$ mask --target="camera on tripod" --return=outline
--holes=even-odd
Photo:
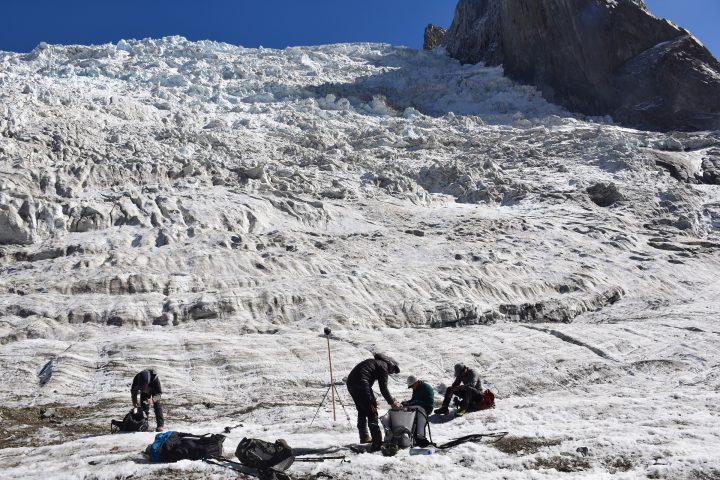
[[[330,377],[330,383],[327,390],[316,411],[310,424],[312,426],[328,395],[330,395],[332,402],[333,421],[337,421],[335,403],[336,397],[344,411],[348,421],[350,424],[350,418],[341,399],[339,392],[337,391],[333,375],[332,358],[330,344],[331,328],[326,326],[323,330],[324,336],[326,337],[327,343],[328,360]]]

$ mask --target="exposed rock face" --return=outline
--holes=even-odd
[[[652,151],[655,158],[655,163],[659,166],[665,168],[675,180],[688,183],[720,184],[720,149],[714,148],[706,151],[700,159],[694,152]]]
[[[720,149],[711,149],[705,158],[703,158],[701,165],[703,172],[703,183],[720,185]]]
[[[614,205],[614,204],[624,200],[623,196],[620,192],[615,184],[611,183],[599,183],[590,187],[586,190],[591,200],[600,207],[608,207]]]
[[[547,99],[582,113],[592,115],[611,115],[615,121],[630,126],[656,130],[712,130],[720,128],[720,62],[687,31],[652,15],[641,0],[460,0],[454,20],[443,41],[451,56],[465,63],[485,62],[491,65],[503,64],[507,75],[515,79],[536,85]]]
[[[430,24],[429,23],[425,29],[424,36],[423,50],[430,50],[440,45],[446,34],[446,30],[440,27]]]

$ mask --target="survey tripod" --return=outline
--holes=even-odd
[[[335,400],[336,396],[343,410],[350,425],[352,426],[349,414],[348,414],[342,401],[339,393],[336,388],[336,384],[334,381],[332,365],[332,359],[330,345],[330,341],[331,329],[325,326],[324,331],[324,336],[326,337],[330,377],[330,383],[312,419],[310,426],[312,426],[320,410],[324,404],[329,394],[330,394],[332,401],[333,421],[337,421],[336,416]]]

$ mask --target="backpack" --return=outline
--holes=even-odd
[[[271,469],[283,471],[290,467],[294,461],[295,457],[292,448],[283,440],[278,440],[272,443],[257,439],[247,438],[243,438],[239,444],[235,453],[240,462],[244,465],[262,470]]]
[[[148,424],[147,417],[142,409],[138,408],[132,408],[122,421],[115,420],[111,420],[111,433],[124,432],[144,432],[148,430]]]
[[[489,390],[485,390],[483,393],[482,398],[477,401],[475,405],[475,410],[483,410],[493,408],[495,407],[495,396],[493,392]]]
[[[153,443],[147,447],[146,452],[149,456],[151,462],[156,463],[161,462],[161,458],[160,453],[162,446],[169,436],[170,436],[175,432],[169,431],[156,434],[155,438]]]
[[[491,408],[495,408],[495,396],[493,392],[489,390],[485,390],[481,395],[474,399],[474,400],[469,407],[469,411],[472,412],[489,409]],[[454,403],[455,407],[459,408],[462,403],[461,399],[455,398]]]
[[[163,432],[156,435],[155,440],[145,451],[149,454],[152,462],[172,463],[182,460],[199,460],[223,456],[223,443],[225,439],[225,435],[215,434],[206,434],[201,436],[188,433],[176,432]]]
[[[385,443],[395,445],[399,448],[408,448],[413,446],[414,431],[416,424],[416,418],[417,412],[414,410],[401,411],[390,410],[387,415],[387,421],[382,422],[385,429]]]

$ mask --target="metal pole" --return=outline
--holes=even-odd
[[[330,388],[328,388],[323,398],[318,406],[318,407],[312,420],[310,426],[312,426],[318,414],[320,409],[324,403],[325,400],[327,396],[330,391]]]
[[[345,407],[340,394],[335,387],[335,385],[332,386],[335,390],[335,394],[337,395],[338,401],[343,409],[350,426],[352,427],[352,425],[350,417]]]
[[[329,335],[326,335],[327,340],[328,356],[330,372],[330,383],[332,400],[333,416],[333,421],[336,421],[335,392],[333,374],[331,354],[330,347]]]

